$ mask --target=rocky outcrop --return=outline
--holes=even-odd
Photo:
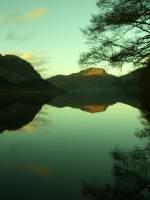
[[[85,76],[98,76],[107,75],[107,71],[106,73],[105,69],[90,67],[92,68],[88,68],[79,72],[80,75]]]

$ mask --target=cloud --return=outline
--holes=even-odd
[[[29,20],[33,20],[38,18],[48,13],[48,9],[44,7],[40,7],[42,8],[38,8],[31,10],[25,14],[26,15],[21,16],[22,20],[26,20],[24,21]]]
[[[34,54],[30,52],[26,52],[21,54],[16,54],[14,55],[18,55],[18,56],[32,64],[33,67],[40,73],[43,78],[46,77],[49,72],[47,67],[48,67],[49,62],[49,58],[47,57],[45,53],[40,53]]]
[[[31,34],[19,35],[12,31],[10,32],[7,34],[6,34],[5,39],[6,41],[10,41],[10,42],[12,41],[15,42],[13,41],[18,42],[23,42],[28,40],[32,38],[33,36],[33,34]]]
[[[26,52],[18,55],[23,59],[27,60],[29,62],[34,66],[39,67],[47,63],[47,57],[43,54],[34,54],[30,52]]]
[[[20,13],[16,14],[8,15],[0,16],[0,21],[13,22],[29,22],[37,19],[47,14],[48,14],[49,11],[48,8],[44,7],[40,7],[33,9],[29,11],[24,14],[18,14]]]

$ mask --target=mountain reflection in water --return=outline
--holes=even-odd
[[[132,95],[134,96],[131,95],[127,97],[125,96],[121,96],[117,97],[110,94],[98,95],[97,94],[93,95],[83,95],[65,94],[53,96],[48,94],[41,94],[39,99],[39,95],[34,97],[33,95],[29,93],[22,96],[21,97],[9,96],[1,94],[0,99],[0,132],[3,132],[5,130],[15,130],[21,128],[33,120],[35,116],[41,109],[44,104],[47,104],[56,107],[69,107],[81,109],[83,111],[89,112],[91,113],[102,112],[106,111],[109,106],[119,102],[125,103],[134,107],[142,109],[143,104],[144,103],[139,100],[139,97]]]
[[[150,114],[149,105],[148,101],[143,100],[134,96],[130,96],[130,98],[123,98],[119,101],[121,101],[137,108],[140,110],[140,121],[143,127],[144,128],[136,130],[135,134],[138,138],[147,140],[144,147],[133,147],[129,150],[125,150],[119,147],[114,148],[111,152],[111,156],[113,161],[113,171],[112,169],[113,181],[103,184],[98,182],[100,181],[98,177],[94,177],[95,181],[93,182],[89,180],[83,180],[80,187],[82,196],[81,199],[96,200],[104,199],[105,200],[134,200],[132,199],[139,200],[144,199],[148,200],[150,197],[150,145],[149,141],[150,131]],[[106,112],[109,106],[114,104],[119,100],[115,97],[97,96],[83,96],[61,95],[53,97],[42,98],[38,101],[33,100],[30,96],[25,99],[11,99],[10,101],[8,97],[6,101],[1,97],[0,104],[0,131],[4,133],[5,130],[12,130],[23,129],[35,131],[31,123],[44,104],[60,108],[64,107],[68,107],[77,108],[81,110],[92,114],[100,112]],[[1,169],[6,166],[11,166],[11,170],[15,169],[19,172],[29,171],[31,173],[40,177],[49,177],[51,174],[50,168],[52,167],[46,164],[42,164],[39,162],[32,162],[32,159],[28,162],[20,162],[12,161],[8,162],[1,160]]]

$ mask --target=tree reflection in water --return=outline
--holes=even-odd
[[[82,193],[84,198],[90,200],[102,200],[100,199],[107,200],[150,200],[150,139],[150,112],[146,111],[142,111],[142,121],[144,125],[143,130],[138,130],[136,133],[137,136],[141,138],[146,138],[147,142],[146,146],[142,148],[138,147],[134,147],[133,149],[126,152],[118,148],[113,150],[111,154],[113,159],[113,177],[114,179],[112,185],[111,183],[103,185],[93,184],[87,183],[83,183],[82,189]]]

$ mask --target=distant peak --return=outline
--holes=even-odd
[[[80,71],[80,75],[81,74],[84,76],[92,76],[101,75],[105,75],[108,73],[104,70],[106,69],[99,68],[91,67],[90,68]]]

